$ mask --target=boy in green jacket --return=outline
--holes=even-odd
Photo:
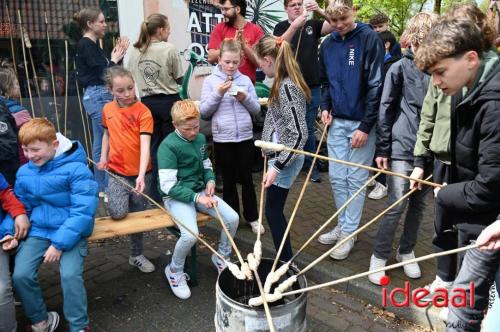
[[[232,237],[235,236],[239,221],[239,216],[228,204],[214,194],[215,190],[215,179],[211,162],[208,157],[206,140],[203,134],[199,133],[199,124],[200,114],[195,104],[189,100],[183,100],[175,103],[171,111],[175,131],[167,136],[161,144],[158,150],[159,188],[162,193],[165,207],[176,220],[182,220],[183,224],[198,235],[196,211],[200,211],[217,218],[214,206],[218,207],[220,213]],[[170,264],[165,267],[165,275],[175,296],[185,300],[190,297],[191,293],[186,281],[186,275],[183,271],[185,260],[192,246],[196,243],[197,239],[183,227],[179,226],[181,235],[176,244]],[[227,258],[231,256],[231,246],[226,235],[222,231],[218,251],[223,256]],[[212,254],[212,261],[220,273],[225,267],[225,263],[216,256]]]

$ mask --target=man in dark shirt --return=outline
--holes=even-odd
[[[305,5],[302,0],[284,0],[284,7],[289,19],[279,23],[275,26],[274,33],[275,36],[280,36],[285,40],[291,43],[296,52],[296,58],[300,66],[303,76],[311,91],[312,99],[308,105],[306,117],[309,135],[304,150],[314,153],[316,149],[315,126],[315,121],[317,116],[320,99],[320,78],[318,58],[318,47],[320,38],[325,35],[333,31],[328,21],[322,21],[314,19],[308,19],[308,12],[314,11],[322,17],[326,17],[325,13],[319,7],[317,3],[313,0],[305,0]],[[316,166],[310,179],[315,182],[320,182],[319,172]],[[304,168],[307,169],[311,166],[312,157],[307,157],[304,162]]]

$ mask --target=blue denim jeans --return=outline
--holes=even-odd
[[[318,110],[320,102],[320,86],[310,86],[311,94],[311,101],[307,105],[306,117],[306,121],[308,132],[308,138],[304,147],[304,151],[315,153],[316,151],[316,135],[315,137],[316,129],[316,119],[318,114]],[[304,167],[309,167],[312,162],[312,157],[306,155],[304,162]],[[317,167],[315,167],[315,172],[317,172]]]
[[[304,155],[298,155],[294,161],[292,162],[281,171],[273,183],[273,185],[286,189],[290,188],[294,182],[297,175],[299,174],[304,162]],[[268,161],[268,169],[270,169],[276,160],[274,158],[269,160]]]
[[[46,320],[48,316],[46,306],[43,300],[43,294],[38,279],[38,270],[44,258],[43,256],[51,244],[51,240],[33,237],[28,237],[19,247],[15,262],[15,268],[13,276],[13,281],[16,293],[20,298],[26,316],[30,319],[33,324]],[[84,260],[88,253],[87,244],[87,239],[82,239],[71,249],[62,253],[59,264],[61,284],[63,297],[63,308],[65,317],[69,325],[71,332],[81,331],[90,324],[87,312],[87,299],[83,276],[84,264]]]
[[[374,253],[377,258],[382,259],[388,259],[391,253],[393,239],[398,225],[404,212],[408,206],[403,225],[403,230],[399,244],[399,252],[402,254],[407,254],[412,252],[416,244],[418,231],[425,210],[427,206],[426,201],[426,196],[430,191],[430,187],[425,186],[420,190],[415,192],[396,206],[387,212],[379,225],[374,248]],[[387,206],[391,205],[405,195],[409,190],[409,180],[395,176],[391,176],[387,178],[388,194]],[[410,161],[396,160],[392,160],[390,166],[392,171],[410,176],[413,170],[413,163]]]
[[[201,204],[192,202],[188,203],[181,202],[167,197],[164,201],[165,209],[177,220],[181,221],[185,226],[197,235],[199,234],[198,229],[196,215],[196,210],[210,215],[215,218],[218,218],[215,209],[209,209]],[[185,260],[192,246],[197,242],[197,238],[190,233],[183,227],[179,225],[181,235],[176,244],[170,265],[172,272],[183,272]],[[232,208],[219,197],[214,196],[218,203],[217,207],[232,237],[234,238],[239,224],[239,216]],[[225,257],[230,257],[232,250],[231,245],[224,231],[221,230],[218,252]],[[200,195],[205,195],[203,191]]]
[[[453,288],[462,288],[466,290],[467,300],[467,306],[463,307],[457,307],[450,305],[449,308],[448,321],[446,327],[446,331],[480,331],[485,308],[486,310],[489,300],[489,291],[491,286],[495,280],[495,276],[499,269],[500,259],[500,250],[486,251],[481,251],[477,249],[470,249],[465,254],[461,268],[453,284]],[[470,295],[469,286],[469,282],[473,282],[474,288],[474,307],[468,306]],[[498,331],[498,325],[495,330]]]
[[[371,166],[375,149],[375,129],[373,128],[369,134],[367,142],[362,148],[351,148],[352,136],[359,126],[361,122],[337,118],[333,120],[329,130],[327,142],[328,148],[328,155],[333,158],[365,165]],[[366,183],[369,171],[358,167],[345,166],[345,165],[331,161],[329,164],[329,177],[331,184],[336,207],[339,208],[361,187]],[[338,218],[342,233],[349,234],[353,233],[358,227],[361,218],[365,197],[365,191],[363,191],[341,212]]]
[[[101,155],[102,139],[103,135],[102,118],[102,112],[104,105],[113,100],[113,98],[108,89],[103,85],[99,85],[97,86],[91,86],[86,88],[83,97],[83,105],[92,122],[92,158],[95,162],[99,162]],[[106,185],[106,179],[105,172],[98,170],[94,165],[94,177],[98,185],[99,192],[104,192]]]
[[[0,331],[5,332],[14,332],[17,330],[15,306],[14,303],[14,299],[12,289],[12,285],[9,268],[9,255],[0,248]]]

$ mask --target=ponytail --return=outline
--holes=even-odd
[[[150,15],[141,25],[140,33],[139,38],[136,43],[133,44],[134,47],[138,49],[143,54],[149,47],[151,43],[151,37],[157,32],[158,28],[164,28],[168,27],[168,18],[162,14],[156,13]]]

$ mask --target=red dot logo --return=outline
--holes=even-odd
[[[380,278],[380,282],[381,286],[385,286],[389,285],[391,281],[389,276],[385,275]]]

